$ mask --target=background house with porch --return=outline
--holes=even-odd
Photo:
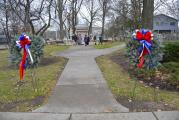
[[[163,14],[159,14],[159,15],[154,16],[153,23],[153,30],[159,33],[169,33],[178,32],[178,20],[174,18]]]

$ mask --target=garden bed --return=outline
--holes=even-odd
[[[164,66],[159,68],[158,71],[154,74],[152,78],[148,77],[145,73],[145,71],[137,71],[133,69],[130,69],[129,63],[130,64],[128,59],[126,55],[125,56],[125,52],[120,52],[118,53],[110,58],[111,60],[121,66],[125,71],[130,73],[131,77],[136,77],[137,80],[144,83],[145,85],[153,87],[158,87],[156,88],[161,89],[173,91],[178,91],[179,93],[179,86],[176,86],[171,84],[167,82],[169,78],[170,74],[168,73],[172,72],[170,70],[176,68],[174,69],[178,69],[179,63],[177,62],[176,62],[172,65],[168,63],[168,62],[163,64],[165,65]],[[170,65],[167,68],[167,63]],[[170,69],[169,68],[170,66]]]

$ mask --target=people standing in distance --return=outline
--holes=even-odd
[[[76,34],[75,33],[72,37],[72,40],[74,40],[75,44],[78,45],[78,38]]]
[[[93,39],[95,43],[96,46],[97,44],[96,35],[94,35]]]
[[[102,46],[103,40],[103,38],[101,34],[99,37],[99,42]]]
[[[82,45],[82,38],[81,34],[78,34],[78,45]]]
[[[85,46],[89,45],[90,39],[90,37],[86,35],[85,36],[84,38]]]

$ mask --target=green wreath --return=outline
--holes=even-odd
[[[151,53],[144,56],[145,61],[144,62],[143,67],[142,65],[142,69],[146,69],[147,70],[156,68],[156,67],[161,64],[160,63],[159,61],[163,60],[162,59],[162,55],[160,43],[158,39],[154,37],[154,38],[151,42]],[[132,38],[131,38],[132,40],[128,42],[126,46],[127,48],[127,55],[129,59],[130,67],[135,68],[133,69],[137,69],[137,64],[139,63],[139,59],[138,48],[141,47],[141,43],[139,41],[135,40]]]
[[[43,50],[45,43],[43,39],[41,37],[37,36],[33,36],[31,39],[31,43],[30,48],[34,62],[32,65],[31,63],[29,67],[37,67],[39,63],[41,58],[42,58],[43,54]],[[10,46],[10,60],[11,64],[17,67],[18,67],[22,56],[21,54],[21,50],[16,46],[16,41],[18,40],[18,36],[17,36],[13,39],[12,40]]]

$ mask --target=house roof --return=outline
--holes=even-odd
[[[77,27],[75,28],[80,29],[88,29],[89,26],[85,24],[79,24],[75,26]],[[102,28],[100,26],[94,25],[93,24],[93,28]]]
[[[88,29],[88,25],[84,24],[79,24],[75,26],[77,27],[75,28],[80,29]]]
[[[179,20],[170,16],[163,14],[159,14],[154,16],[155,17],[160,16],[164,16],[174,20],[179,21]]]

